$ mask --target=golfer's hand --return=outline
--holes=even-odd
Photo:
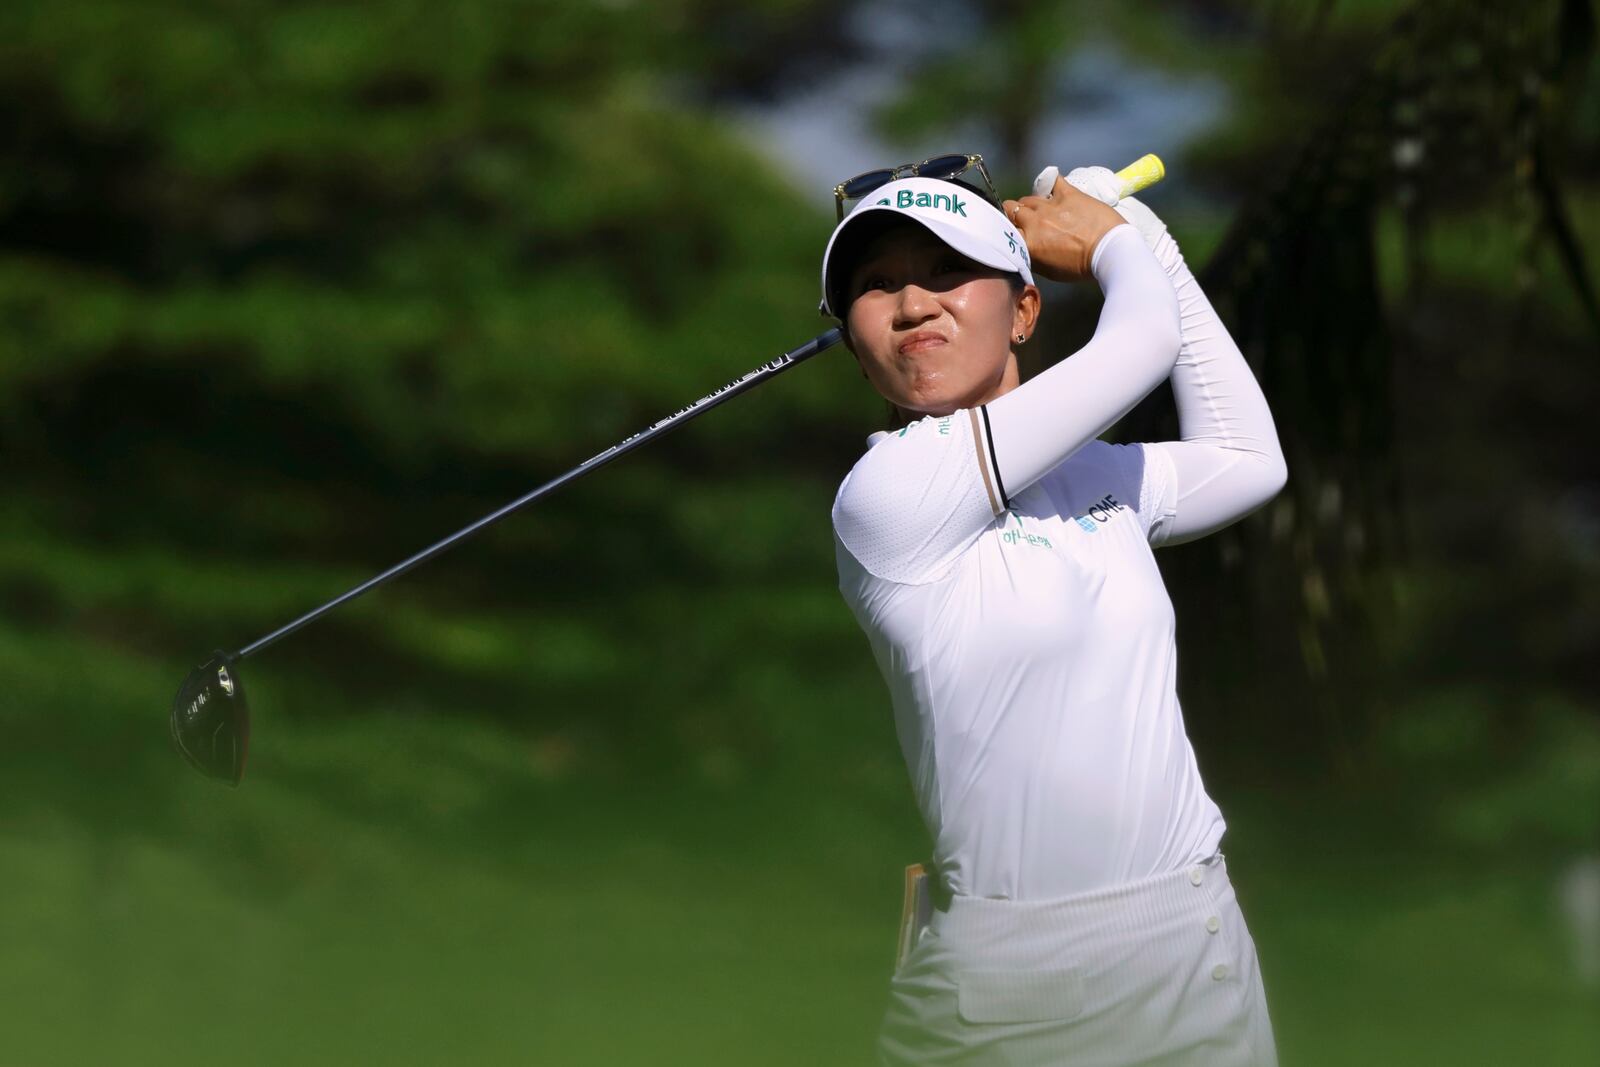
[[[1107,232],[1126,221],[1116,211],[1059,178],[1048,197],[1031,196],[1005,201],[1002,207],[1006,216],[1017,228],[1027,244],[1033,273],[1056,281],[1071,282],[1089,277],[1094,250]]]
[[[1182,265],[1181,253],[1162,220],[1146,205],[1132,196],[1119,197],[1124,182],[1105,166],[1077,167],[1065,175],[1065,181],[1073,187],[1111,207],[1138,230],[1171,277]],[[1035,183],[1040,185],[1055,167],[1043,171]]]

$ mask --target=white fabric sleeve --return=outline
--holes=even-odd
[[[993,458],[1005,493],[1018,493],[1112,426],[1171,373],[1180,343],[1178,305],[1172,284],[1134,226],[1123,224],[1112,229],[1095,249],[1092,269],[1106,296],[1094,337],[1076,353],[987,405],[993,440]]]
[[[833,524],[843,546],[871,575],[914,585],[938,580],[1009,505],[1008,492],[1020,492],[1114,423],[1170,373],[1180,343],[1177,304],[1172,286],[1137,232],[1126,224],[1112,228],[1096,247],[1091,268],[1107,297],[1094,337],[1074,355],[989,404],[921,420],[873,446],[843,481],[833,507]]]
[[[1248,365],[1168,234],[1160,233],[1153,253],[1170,276],[1181,314],[1182,346],[1170,378],[1179,416],[1181,441],[1146,445],[1146,451],[1164,456],[1171,476],[1157,510],[1168,514],[1149,531],[1152,544],[1171,544],[1196,539],[1224,527],[1262,506],[1279,492],[1287,480],[1287,470],[1268,404]]]
[[[874,444],[842,482],[833,507],[833,525],[842,544],[870,574],[904,584],[920,584],[940,579],[959,557],[1005,508],[996,485],[980,409],[963,409],[950,416],[924,418]]]

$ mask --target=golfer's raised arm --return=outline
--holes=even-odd
[[[1094,336],[1083,348],[1023,385],[987,404],[995,464],[1007,493],[1018,493],[1113,425],[1171,374],[1181,341],[1177,299],[1166,275],[1135,228],[1125,223],[1108,231],[1095,249],[1091,268],[1106,297]]]
[[[1105,167],[1076,168],[1064,180],[1065,184],[1114,208],[1137,230],[1171,282],[1178,301],[1183,342],[1170,377],[1180,423],[1180,441],[1143,445],[1145,463],[1163,467],[1165,476],[1143,477],[1153,491],[1150,541],[1159,545],[1196,539],[1234,522],[1269,501],[1284,485],[1288,474],[1268,404],[1245,359],[1187,265],[1179,247],[1157,215],[1136,198],[1122,196],[1123,181]]]
[[[1287,469],[1268,403],[1244,357],[1163,226],[1154,252],[1167,268],[1180,303],[1183,343],[1170,379],[1179,417],[1181,440],[1146,447],[1165,454],[1171,461],[1173,476],[1170,515],[1151,530],[1152,543],[1169,544],[1196,539],[1236,521],[1271,500],[1286,483]]]

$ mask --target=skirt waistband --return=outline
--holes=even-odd
[[[1043,935],[1092,938],[1121,930],[1158,928],[1171,920],[1191,916],[1198,907],[1209,912],[1211,903],[1224,895],[1232,896],[1224,857],[1220,852],[1197,863],[1134,881],[1051,900],[1021,901],[960,895],[950,896],[947,907],[933,913],[929,926],[936,936],[956,940],[977,939],[992,943]]]

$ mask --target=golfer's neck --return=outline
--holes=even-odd
[[[999,380],[982,396],[966,406],[971,407],[986,404],[1018,387],[1020,383],[1020,373],[1018,360],[1014,351],[1010,351],[1003,365]]]

